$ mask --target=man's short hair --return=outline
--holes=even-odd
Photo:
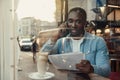
[[[84,9],[79,7],[74,7],[76,8],[72,8],[69,12],[68,15],[72,12],[76,12],[80,15],[86,20],[87,19],[87,15],[85,10]]]

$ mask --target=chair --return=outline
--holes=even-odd
[[[110,38],[106,38],[105,40],[109,51],[110,59],[111,71],[115,72],[119,72],[120,70],[120,38],[118,37],[112,37]]]
[[[120,39],[117,39],[113,42],[114,46],[113,44],[114,48],[112,51],[109,51],[110,55],[110,60],[111,66],[111,70],[116,72],[120,72]]]
[[[119,59],[117,58],[111,58],[110,60],[111,66],[111,70],[116,72],[120,72],[120,57]]]
[[[111,72],[109,77],[110,79],[111,80],[120,80],[120,72]]]

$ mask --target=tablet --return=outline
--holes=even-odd
[[[50,61],[56,69],[58,69],[63,70],[61,69],[66,70],[77,70],[75,65],[78,63],[81,63],[79,62],[83,59],[85,59],[85,54],[81,53],[63,53],[65,54],[61,54],[49,55],[48,57]]]

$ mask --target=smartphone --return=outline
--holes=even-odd
[[[68,25],[66,20],[65,22],[61,24],[62,26],[60,30],[60,33],[61,37],[65,37],[69,34],[69,30]]]

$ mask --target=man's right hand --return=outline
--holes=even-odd
[[[40,48],[41,48],[48,39],[51,38],[51,40],[54,44],[59,38],[64,37],[67,35],[66,30],[66,26],[67,28],[66,23],[62,23],[61,25],[54,29],[44,30],[45,31],[40,31],[39,36],[40,36],[39,39],[39,44],[38,44]]]

